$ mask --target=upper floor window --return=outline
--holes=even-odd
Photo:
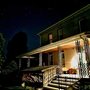
[[[53,40],[53,36],[51,32],[48,36],[49,41],[51,44]]]
[[[83,19],[79,20],[79,28],[80,32],[88,31],[87,30],[87,19],[85,18],[81,18]]]
[[[58,37],[59,41],[61,39],[63,39],[63,30],[61,29],[60,28],[57,32]]]

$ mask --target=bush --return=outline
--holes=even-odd
[[[70,74],[76,74],[77,72],[77,70],[73,68],[69,68],[71,69],[68,69],[67,73]]]

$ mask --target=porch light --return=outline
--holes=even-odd
[[[37,88],[37,90],[44,90],[41,88]]]
[[[21,85],[21,86],[25,88],[25,83],[24,81]]]
[[[67,71],[68,69],[65,67],[62,68],[63,71]]]

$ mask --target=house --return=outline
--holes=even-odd
[[[87,78],[89,77],[89,73],[90,57],[90,4],[88,4],[88,5],[84,7],[72,14],[59,21],[51,26],[47,28],[39,33],[38,34],[40,38],[40,47],[36,49],[31,51],[24,54],[22,55],[31,56],[38,55],[38,65],[41,66],[57,65],[60,69],[59,73],[63,73],[76,74],[80,76],[78,77],[83,77],[83,78],[87,77]],[[70,69],[74,69],[77,71],[75,72],[68,72],[66,71],[70,71]]]

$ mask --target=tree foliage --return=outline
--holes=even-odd
[[[27,52],[27,36],[25,32],[20,32],[16,33],[14,37],[8,42],[7,49],[7,56],[6,54],[7,59],[9,62],[16,59],[16,55],[17,56],[23,53]]]
[[[2,33],[0,33],[0,70],[4,61],[4,46],[5,40]]]

